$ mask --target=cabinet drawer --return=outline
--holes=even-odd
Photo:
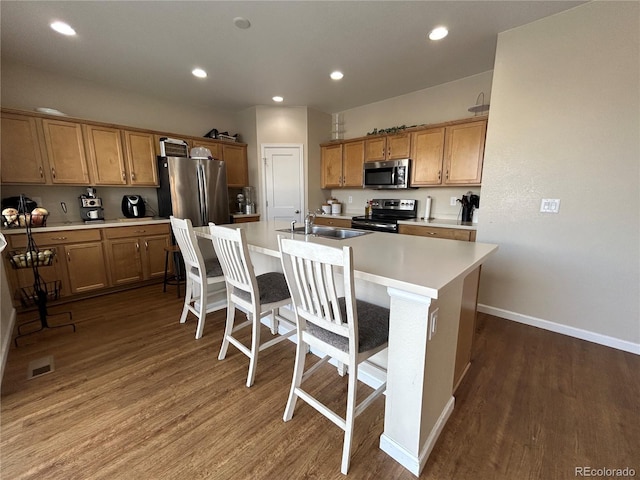
[[[152,235],[158,235],[169,234],[170,230],[169,224],[152,224],[148,225],[131,226],[107,228],[104,229],[105,237],[107,239],[114,239],[132,237],[136,237]]]
[[[351,226],[351,220],[347,219],[329,218],[321,217],[317,217],[314,222],[316,225],[335,226],[333,227],[350,228]]]
[[[410,225],[399,225],[399,233],[413,235],[429,237],[467,241],[475,241],[475,231],[451,228]]]
[[[56,245],[97,241],[101,241],[101,236],[100,229],[87,229],[83,230],[68,230],[32,233],[32,236],[37,246]],[[12,248],[22,248],[26,247],[27,241],[26,235],[10,235],[8,237]]]

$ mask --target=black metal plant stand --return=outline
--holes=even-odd
[[[22,323],[18,327],[18,334],[14,340],[15,347],[18,347],[18,339],[47,329],[71,327],[75,333],[76,329],[75,324],[71,322],[59,325],[50,325],[48,321],[48,316],[67,315],[69,320],[72,320],[72,315],[70,311],[53,314],[48,314],[47,304],[50,297],[56,299],[60,289],[60,281],[50,282],[44,282],[39,273],[39,265],[52,264],[54,253],[53,252],[47,257],[42,256],[32,237],[30,221],[26,220],[27,251],[28,256],[23,267],[21,262],[18,266],[13,260],[13,267],[18,268],[32,268],[34,279],[33,288],[29,289],[21,288],[22,302],[24,306],[35,305],[38,311],[38,318],[33,320]],[[40,328],[22,334],[22,328],[33,323],[40,323]],[[20,203],[23,208],[24,198],[21,196]]]

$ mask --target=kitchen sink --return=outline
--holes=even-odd
[[[320,237],[336,239],[344,239],[356,237],[372,233],[369,231],[364,231],[342,228],[323,226],[319,226],[313,225],[311,229],[311,235]],[[295,227],[292,233],[291,228],[285,229],[279,229],[278,231],[305,235],[304,227]]]

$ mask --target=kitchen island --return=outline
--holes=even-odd
[[[384,427],[380,440],[380,448],[418,477],[436,441],[454,407],[453,386],[459,323],[465,297],[465,279],[476,276],[483,262],[497,249],[496,245],[420,237],[377,232],[371,232],[361,236],[342,240],[278,231],[289,228],[289,223],[262,221],[237,226],[244,229],[257,274],[268,270],[281,269],[279,262],[278,235],[310,242],[340,247],[348,245],[354,249],[354,273],[358,297],[390,308],[389,346],[381,361],[387,369],[387,384]],[[196,232],[205,238],[208,234],[208,227],[196,227]]]

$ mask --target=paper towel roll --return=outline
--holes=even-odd
[[[431,210],[432,198],[429,196],[428,195],[426,199],[426,203],[424,219],[427,220],[431,218],[431,213],[430,215]]]

